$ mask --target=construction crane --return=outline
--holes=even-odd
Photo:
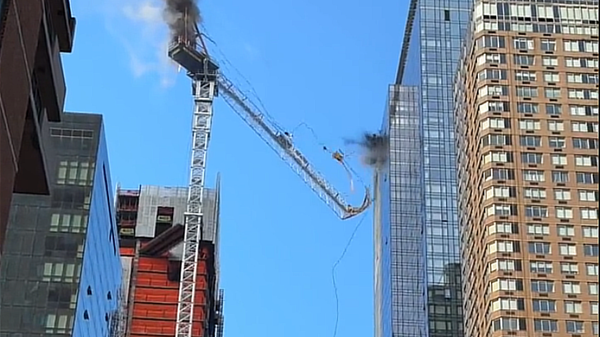
[[[365,186],[365,195],[361,205],[351,206],[344,198],[311,164],[307,159],[295,146],[289,133],[281,129],[272,122],[226,77],[221,73],[217,64],[209,55],[201,33],[194,23],[195,32],[190,33],[190,29],[184,30],[179,36],[175,36],[168,50],[169,57],[186,70],[192,81],[192,91],[194,102],[192,133],[192,148],[187,209],[185,215],[185,232],[179,293],[176,332],[175,337],[192,337],[193,316],[198,253],[200,242],[202,238],[202,204],[208,144],[211,132],[214,98],[220,95],[233,110],[284,160],[341,219],[349,219],[365,211],[372,204],[369,189]],[[332,156],[339,161],[343,160],[338,152]]]

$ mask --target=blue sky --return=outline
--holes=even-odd
[[[271,115],[290,131],[303,122],[315,130],[317,141],[306,128],[300,127],[295,134],[297,145],[340,190],[349,192],[349,181],[344,171],[321,148],[320,141],[333,148],[342,147],[344,138],[355,138],[365,131],[377,131],[381,125],[388,85],[393,82],[399,57],[408,2],[387,0],[359,1],[355,0],[335,1],[309,0],[290,2],[226,0],[200,2],[208,35],[217,43],[210,48],[230,78],[247,90],[254,90]],[[213,186],[218,171],[222,176],[221,253],[221,285],[225,290],[226,337],[306,337],[333,336],[336,312],[331,272],[359,219],[340,221],[312,192],[238,117],[221,99],[217,99],[208,162],[207,184]],[[189,79],[165,60],[164,45],[166,31],[155,8],[162,0],[106,0],[93,2],[72,1],[73,13],[78,19],[74,51],[63,58],[68,88],[67,111],[100,113],[104,115],[113,181],[127,188],[145,184],[174,186],[187,184],[192,103]],[[372,215],[370,211],[336,273],[340,307],[338,337],[373,336]],[[347,158],[365,182],[370,184],[370,172],[360,166],[356,154]],[[223,61],[223,54],[244,77]]]

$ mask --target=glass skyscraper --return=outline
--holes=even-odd
[[[392,88],[383,130],[390,138],[390,166],[378,174],[378,201],[375,223],[376,257],[376,312],[375,337],[435,336],[440,337],[462,337],[462,299],[461,292],[459,230],[456,195],[457,187],[455,149],[453,126],[453,84],[461,49],[461,41],[468,24],[472,0],[411,0],[396,82]]]
[[[47,161],[52,168],[51,196],[16,195],[13,199],[6,241],[0,266],[0,335],[27,337],[52,336],[110,336],[110,332],[117,326],[121,278],[121,267],[106,144],[101,115],[65,113],[60,123],[50,123],[47,131],[51,139],[51,145]]]

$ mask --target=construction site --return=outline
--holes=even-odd
[[[187,200],[187,188],[175,187],[141,186],[136,190],[117,188],[116,198],[117,224],[119,229],[120,249],[123,271],[123,316],[125,320],[125,335],[131,337],[154,336],[174,336],[177,322],[179,282],[185,232],[183,224]],[[195,284],[194,311],[191,330],[192,336],[223,337],[223,290],[219,290],[218,276],[219,266],[218,250],[220,186],[218,180],[215,189],[206,189],[203,201],[202,235],[200,239]]]
[[[199,26],[201,19],[199,8],[194,0],[167,0],[164,15],[171,37],[168,54],[187,74],[191,81],[193,102],[192,143],[189,187],[171,187],[141,186],[136,190],[118,188],[115,199],[123,269],[124,301],[122,317],[126,317],[126,336],[222,337],[224,324],[223,303],[223,290],[219,290],[219,205],[220,189],[218,180],[215,189],[208,189],[205,185],[206,156],[211,132],[214,100],[219,96],[273,149],[342,220],[351,218],[364,212],[372,203],[369,188],[362,183],[364,194],[358,205],[353,205],[345,199],[349,193],[341,193],[321,175],[295,145],[292,134],[282,128],[269,116],[258,109],[241,90],[221,72],[217,60],[211,57]],[[366,151],[363,160],[368,166],[379,166],[386,160],[386,144],[384,136],[366,135],[362,140],[354,142]],[[322,147],[331,154],[332,160],[342,165],[351,179],[351,189],[354,190],[353,169],[347,164],[343,152]]]

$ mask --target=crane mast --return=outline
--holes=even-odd
[[[365,211],[371,204],[370,192],[367,187],[362,204],[358,206],[352,206],[343,197],[309,162],[305,156],[295,147],[289,134],[279,128],[266,117],[232,82],[219,72],[219,67],[209,56],[201,35],[196,27],[196,35],[190,36],[183,35],[175,37],[168,49],[168,56],[185,69],[192,82],[192,92],[194,103],[192,130],[192,145],[187,209],[184,215],[185,229],[181,267],[176,328],[175,337],[193,337],[194,306],[199,248],[202,238],[202,207],[207,153],[212,124],[213,108],[213,100],[220,94],[231,108],[294,170],[341,219],[348,219]]]

